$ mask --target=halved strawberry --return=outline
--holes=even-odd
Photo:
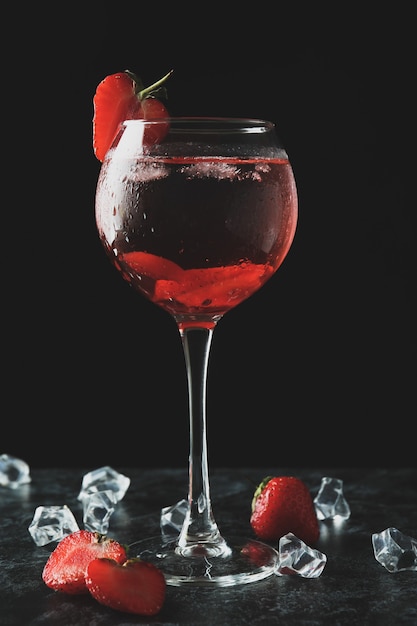
[[[124,563],[127,559],[126,549],[115,540],[95,532],[84,530],[79,530],[67,536],[59,542],[56,548],[50,555],[43,569],[42,578],[46,585],[52,589],[70,594],[79,594],[88,592],[85,581],[85,577],[88,565],[93,559],[104,557],[110,558],[119,563]]]
[[[149,616],[157,614],[163,606],[166,590],[166,581],[162,571],[151,563],[137,559],[130,559],[121,565],[112,559],[104,558],[99,558],[90,562],[87,569],[86,582],[87,587],[92,596],[100,603],[109,607],[123,612]]]
[[[281,476],[275,477],[267,476],[259,485],[254,494],[252,502],[252,511],[250,521],[252,528],[258,537],[267,541],[275,541],[287,533],[291,532],[310,546],[318,540],[319,534],[319,525],[312,497],[306,485],[301,479],[291,476]]]
[[[163,85],[172,73],[172,70],[159,80],[148,87],[144,88],[140,79],[129,70],[113,74],[104,78],[97,87],[93,100],[94,109],[93,120],[93,145],[95,156],[102,162],[115,137],[122,122],[129,119],[151,119],[168,117],[168,112],[165,106],[156,96],[167,94]],[[154,136],[150,140],[155,141]]]

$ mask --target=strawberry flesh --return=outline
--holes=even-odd
[[[55,549],[50,555],[43,569],[42,578],[47,586],[57,591],[61,591],[68,594],[77,594],[88,593],[85,581],[85,577],[88,565],[93,559],[104,557],[110,558],[119,563],[123,563],[128,559],[124,546],[112,539],[98,533],[85,530],[79,530],[69,535],[60,541]]]
[[[152,564],[138,559],[130,559],[121,565],[112,559],[99,558],[90,562],[87,569],[86,582],[87,587],[92,596],[100,603],[113,609],[124,612],[149,616],[157,614],[161,609],[165,600],[166,582],[162,571]]]

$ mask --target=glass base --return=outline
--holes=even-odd
[[[227,541],[227,548],[220,556],[206,556],[203,546],[199,555],[196,549],[191,556],[184,556],[176,541],[163,544],[159,536],[133,543],[129,547],[129,557],[151,562],[161,570],[164,574],[168,585],[179,586],[193,584],[203,586],[213,586],[224,587],[254,582],[264,579],[273,574],[278,560],[278,553],[274,548],[259,541],[237,537],[230,537]]]

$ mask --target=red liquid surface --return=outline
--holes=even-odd
[[[287,160],[208,159],[162,159],[156,163],[152,161],[110,161],[104,164],[98,186],[96,218],[100,236],[114,264],[132,286],[176,318],[183,326],[200,324],[210,326],[229,310],[248,298],[268,280],[284,260],[293,239],[297,220],[297,198],[292,170]],[[128,175],[120,176],[121,168]]]

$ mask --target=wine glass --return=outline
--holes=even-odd
[[[209,352],[215,327],[225,314],[248,298],[272,277],[287,255],[295,234],[298,206],[296,186],[292,168],[285,150],[278,140],[273,122],[255,119],[181,117],[155,120],[128,120],[123,123],[101,166],[96,190],[96,221],[100,238],[115,267],[131,286],[173,317],[179,330],[185,358],[189,400],[189,478],[187,510],[181,532],[176,540],[164,542],[160,535],[131,544],[129,554],[152,562],[164,572],[167,584],[178,586],[189,584],[228,586],[260,580],[273,573],[279,555],[273,547],[251,538],[223,537],[215,520],[211,504],[207,446],[206,395]]]

